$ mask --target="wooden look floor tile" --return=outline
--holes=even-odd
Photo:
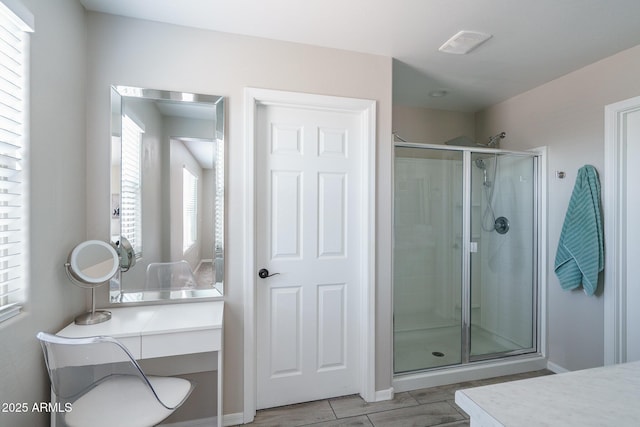
[[[305,427],[357,427],[361,426],[366,427],[373,427],[367,416],[363,415],[362,416],[345,418],[338,419],[333,421],[329,421],[317,424],[313,424]]]
[[[375,427],[421,427],[434,426],[446,423],[451,423],[457,421],[463,421],[464,417],[454,408],[446,402],[438,402],[436,403],[430,403],[417,406],[370,414],[369,418]]]
[[[446,427],[468,427],[470,422],[466,413],[454,403],[455,390],[524,379],[553,373],[547,370],[541,370],[532,372],[472,381],[405,392],[396,394],[393,400],[367,403],[357,395],[353,395],[326,400],[268,409],[258,411],[254,422],[247,426],[291,427],[355,427],[359,426],[370,427],[425,427],[429,426]]]
[[[328,401],[317,401],[262,410],[258,411],[252,425],[261,426],[285,426],[289,427],[307,425],[336,419],[333,411]]]
[[[360,396],[355,395],[337,398],[329,401],[337,417],[341,418],[367,414],[418,405],[419,404],[408,392],[397,393],[392,400],[369,403],[365,402]]]

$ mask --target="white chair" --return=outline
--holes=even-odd
[[[188,289],[193,289],[197,287],[196,279],[188,262],[184,260],[180,261],[172,262],[150,263],[147,267],[145,285],[145,291],[160,291]]]
[[[191,393],[194,387],[192,382],[182,378],[146,376],[134,358],[126,348],[114,338],[108,337],[67,338],[40,332],[36,335],[41,344],[54,395],[60,409],[56,421],[56,426],[81,427],[149,427],[159,423],[181,406]]]

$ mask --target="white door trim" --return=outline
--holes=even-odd
[[[626,207],[626,198],[625,194],[627,170],[626,166],[625,151],[626,138],[624,132],[624,125],[627,114],[640,111],[640,97],[636,97],[605,106],[605,148],[604,201],[603,208],[605,221],[604,223],[605,249],[604,298],[604,364],[609,365],[626,361],[626,323],[627,319],[626,308],[626,235],[623,227],[625,223]]]
[[[257,282],[256,247],[256,236],[255,131],[256,109],[258,105],[272,105],[322,109],[330,111],[351,112],[360,114],[363,139],[361,165],[362,181],[361,196],[361,207],[362,217],[360,233],[361,256],[360,275],[362,282],[360,297],[360,351],[361,355],[360,394],[365,401],[375,401],[375,196],[376,111],[376,101],[272,90],[251,88],[245,88],[244,98],[245,128],[244,217],[245,232],[244,251],[244,397],[244,423],[253,421],[256,411],[256,346],[256,286]]]

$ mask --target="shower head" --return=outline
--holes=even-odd
[[[484,170],[486,169],[486,165],[483,159],[479,158],[475,160],[475,164],[479,169]]]
[[[484,187],[489,188],[492,186],[492,182],[489,179],[489,174],[488,176],[489,171],[487,169],[487,164],[483,158],[478,158],[474,160],[474,162],[475,166],[481,170],[483,175],[482,184]],[[497,162],[494,162],[494,171],[493,169],[494,176],[496,171],[495,167],[497,167]]]
[[[498,147],[500,139],[504,139],[506,137],[506,133],[502,132],[500,133],[490,137],[489,140],[486,145],[489,147],[495,146]]]

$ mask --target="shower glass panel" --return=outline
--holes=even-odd
[[[395,147],[395,151],[394,262],[394,373],[400,373],[462,363],[463,356],[461,335],[462,321],[461,286],[462,279],[463,181],[463,152],[432,149]]]
[[[509,154],[471,153],[471,201],[470,300],[470,360],[486,359],[516,352],[525,352],[535,347],[535,325],[536,237],[536,201],[535,157]]]

